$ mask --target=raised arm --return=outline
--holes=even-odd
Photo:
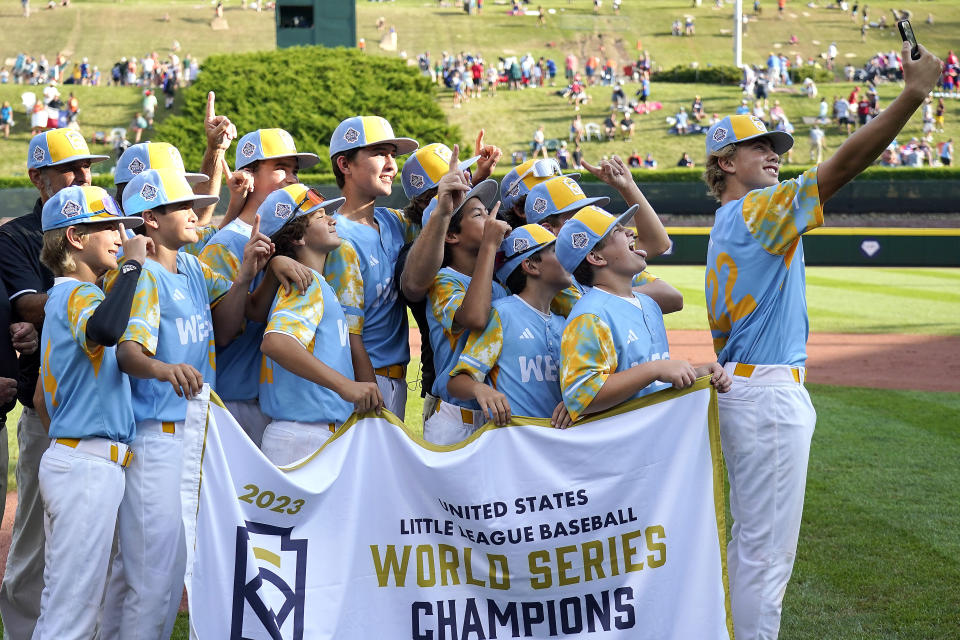
[[[903,63],[905,85],[899,96],[875,118],[859,129],[844,142],[833,156],[821,164],[817,172],[817,181],[821,203],[825,203],[842,187],[874,162],[902,129],[936,84],[942,69],[941,61],[920,44],[921,57],[917,60],[911,60],[909,43],[904,42],[901,52]]]

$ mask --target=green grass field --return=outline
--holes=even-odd
[[[592,15],[592,3],[584,0],[544,2],[544,8],[556,10],[543,28],[537,28],[533,17],[508,17],[505,6],[489,3],[482,16],[467,16],[456,7],[440,8],[427,0],[400,0],[389,3],[357,2],[357,29],[372,54],[399,55],[378,51],[375,23],[380,16],[399,33],[399,47],[411,58],[428,49],[435,58],[443,51],[480,53],[489,61],[501,56],[528,53],[552,57],[560,64],[569,50],[581,58],[599,52],[600,42],[605,43],[606,53],[624,64],[636,58],[638,41],[662,68],[695,62],[702,67],[732,63],[731,37],[721,31],[729,28],[730,10],[715,10],[710,1],[693,10],[688,0],[649,0],[625,4],[620,17],[613,16],[607,5],[599,17]],[[274,46],[273,14],[241,11],[235,2],[225,8],[230,31],[211,31],[208,25],[213,10],[206,4],[181,0],[113,2],[90,0],[52,11],[38,11],[26,22],[14,3],[0,10],[0,29],[6,35],[0,47],[0,65],[23,51],[53,59],[57,51],[65,50],[75,59],[86,55],[106,73],[120,56],[141,56],[153,49],[166,56],[174,40],[179,40],[181,57],[189,53],[202,59],[210,54],[268,49]],[[841,60],[859,66],[874,52],[899,46],[895,29],[870,31],[865,44],[847,14],[823,8],[811,9],[794,0],[784,20],[777,20],[772,2],[758,21],[750,25],[745,42],[744,61],[761,64],[770,50],[814,58],[833,41],[838,44]],[[527,150],[535,128],[543,123],[548,138],[566,139],[574,110],[555,94],[557,86],[514,92],[500,90],[496,97],[469,101],[462,109],[453,109],[449,90],[437,92],[450,122],[460,126],[465,141],[471,143],[481,126],[487,131],[488,139],[508,152]],[[610,154],[653,153],[662,167],[674,166],[684,150],[699,164],[704,153],[702,136],[668,137],[666,119],[700,93],[708,112],[731,113],[741,98],[737,87],[654,83],[651,98],[664,104],[664,110],[635,118],[637,130],[632,141],[590,142],[583,147],[586,159],[595,160]],[[872,21],[895,6],[915,11],[914,27],[921,41],[941,56],[957,44],[954,35],[960,20],[960,2],[953,0],[934,3],[881,0],[870,4]],[[79,86],[82,131],[88,139],[96,132],[127,126],[140,104],[136,89]],[[797,147],[792,161],[805,164],[809,158],[808,129],[801,117],[817,115],[817,101],[804,98],[791,87],[774,94],[796,127]],[[25,175],[24,152],[29,136],[29,122],[20,108],[12,138],[0,141],[0,176]],[[592,100],[581,111],[584,122],[602,123],[610,103],[610,87],[588,88]],[[688,13],[696,17],[696,37],[669,36],[671,21]],[[934,140],[960,137],[960,104],[952,99],[948,105],[946,131]],[[0,85],[0,98],[19,108],[22,86]],[[851,83],[820,84],[821,96],[849,95]],[[828,154],[835,150],[846,136],[834,127],[826,128]],[[880,85],[881,105],[888,103],[900,90],[896,84]],[[920,135],[919,115],[909,123],[902,137]],[[927,11],[935,14],[934,26],[922,23]],[[798,35],[799,45],[789,46],[790,34]],[[632,96],[638,85],[627,83],[627,96]],[[110,29],[111,38],[103,38],[103,29]],[[97,168],[108,172],[109,163]]]

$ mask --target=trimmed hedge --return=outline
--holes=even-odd
[[[461,140],[460,128],[448,125],[444,114],[434,99],[435,90],[430,80],[400,59],[365,55],[354,49],[311,47],[295,47],[275,51],[215,56],[207,58],[197,82],[182,92],[183,103],[180,112],[157,125],[152,140],[170,142],[179,148],[187,167],[200,167],[206,142],[203,126],[208,91],[216,91],[216,113],[227,115],[236,126],[239,135],[261,128],[281,127],[292,135],[299,151],[316,153],[321,159],[316,171],[327,174],[332,172],[328,154],[330,136],[339,122],[353,115],[379,115],[389,120],[397,136],[411,137],[424,143],[441,140],[451,145]],[[232,165],[235,152],[235,144],[227,153]]]
[[[651,79],[660,82],[683,83],[699,83],[725,85],[736,85],[741,82],[743,75],[739,68],[728,65],[721,65],[702,68],[694,68],[687,65],[678,65],[671,69],[657,72],[651,75]]]

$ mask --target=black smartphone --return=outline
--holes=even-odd
[[[920,54],[918,44],[916,38],[909,20],[900,20],[897,23],[901,36],[902,40],[910,43],[911,47],[911,59],[916,60],[920,58]]]

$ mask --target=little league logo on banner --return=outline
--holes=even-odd
[[[439,447],[413,437],[393,415],[353,417],[313,456],[286,469],[272,466],[208,389],[190,403],[187,418],[182,496],[187,538],[191,637],[200,639],[289,640],[408,638],[416,640],[510,638],[730,639],[733,633],[726,585],[723,475],[714,391],[705,377],[688,390],[659,392],[561,431],[549,428],[547,421],[520,417],[507,428],[486,427],[460,445]]]

